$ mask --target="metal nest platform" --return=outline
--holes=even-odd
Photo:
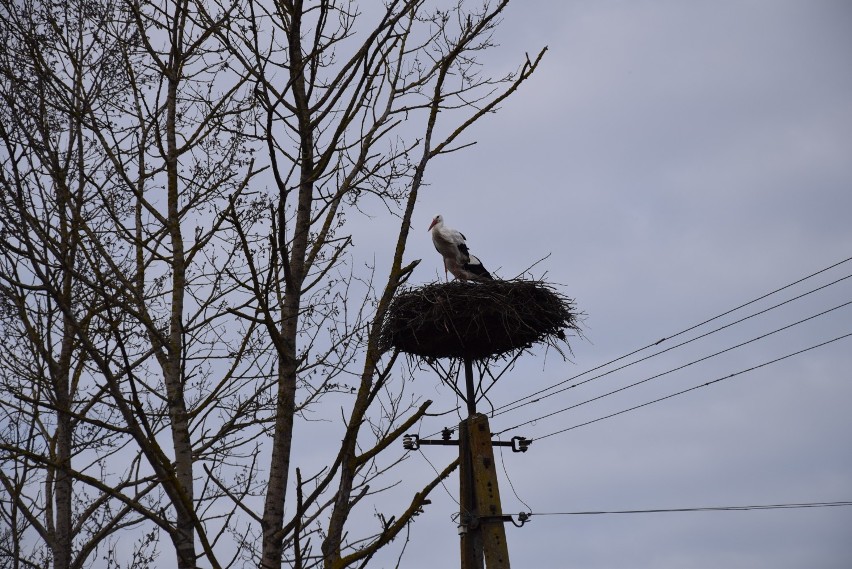
[[[580,333],[577,313],[573,300],[560,294],[545,282],[524,280],[497,280],[478,283],[455,281],[447,283],[437,283],[409,289],[399,293],[393,301],[383,324],[381,340],[384,349],[395,349],[424,358],[456,358],[468,360],[498,359],[527,349],[538,343],[547,343],[561,352],[560,343],[567,346],[566,332]]]

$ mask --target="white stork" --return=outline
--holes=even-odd
[[[443,257],[445,269],[445,277],[448,278],[446,273],[450,272],[458,279],[464,281],[470,280],[475,281],[493,280],[492,276],[484,267],[478,258],[470,254],[466,242],[465,236],[460,232],[445,226],[441,215],[436,215],[429,227],[435,248]]]

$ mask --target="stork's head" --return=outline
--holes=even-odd
[[[435,226],[443,223],[443,219],[441,215],[436,215],[433,219],[428,229],[429,230],[430,230]]]

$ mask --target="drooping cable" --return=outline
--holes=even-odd
[[[462,507],[459,501],[450,491],[445,484],[443,479],[440,479],[440,483],[446,492],[455,503],[461,508]],[[423,452],[422,449],[418,449],[420,454],[429,465],[435,473],[436,475],[440,476],[440,473],[434,465]]]
[[[525,506],[530,510],[532,509],[519,495],[515,488],[514,484],[508,472],[505,462],[504,457],[503,446],[498,446],[502,467],[506,478],[515,497]],[[497,438],[499,442],[500,440],[499,435]]]

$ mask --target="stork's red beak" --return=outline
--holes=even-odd
[[[433,219],[427,231],[430,231],[436,224],[438,220],[437,217]]]

